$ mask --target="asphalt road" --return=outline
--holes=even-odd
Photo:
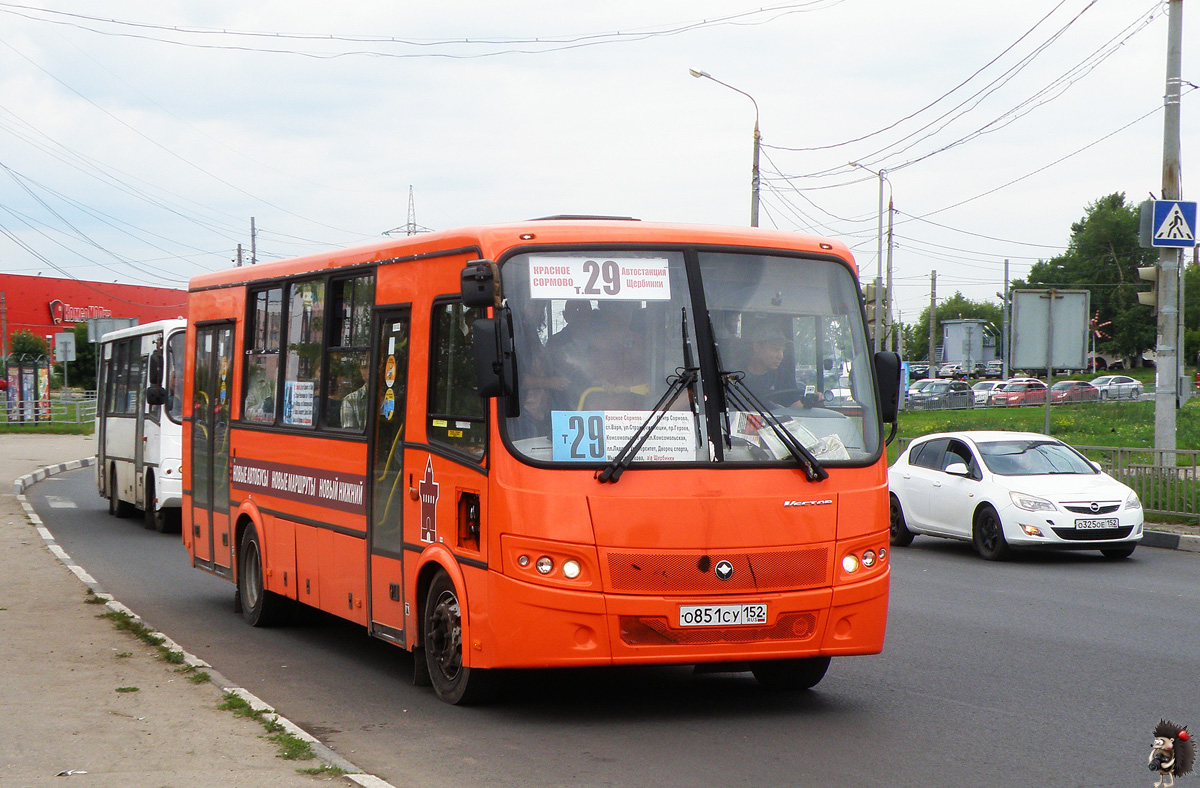
[[[1200,634],[1194,624],[1200,598],[1200,555],[1141,547],[1128,561],[1109,562],[1092,553],[1021,556],[1004,564],[982,562],[964,545],[919,536],[912,547],[894,550],[890,621],[883,655],[835,659],[825,680],[812,691],[790,694],[766,693],[746,674],[695,675],[686,668],[531,671],[513,677],[500,701],[483,708],[452,708],[411,683],[412,659],[398,648],[367,638],[365,630],[317,613],[280,629],[250,629],[233,609],[233,585],[191,568],[179,539],[145,530],[139,521],[111,519],[87,469],[41,481],[26,493],[60,544],[110,592],[153,624],[351,760],[396,785],[444,788],[488,786],[799,786],[829,784],[899,788],[945,782],[958,786],[1129,786],[1154,782],[1146,766],[1153,725],[1163,716],[1200,729]]]

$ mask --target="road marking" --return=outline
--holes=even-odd
[[[47,503],[51,508],[60,509],[73,509],[78,508],[74,501],[56,496],[48,496],[46,498]]]

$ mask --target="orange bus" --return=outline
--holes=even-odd
[[[895,422],[900,369],[895,353],[870,353],[855,265],[847,248],[838,242],[783,232],[643,223],[631,219],[556,218],[417,235],[365,247],[201,275],[190,282],[184,426],[184,541],[195,566],[232,580],[244,619],[267,626],[297,602],[361,623],[371,634],[414,652],[415,679],[452,704],[477,698],[500,668],[680,663],[710,670],[748,670],[767,687],[807,688],[822,680],[831,656],[878,653],[884,641],[890,571],[884,423]]]

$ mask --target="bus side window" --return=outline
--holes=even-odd
[[[326,366],[329,371],[329,395],[324,402],[323,425],[330,427],[339,427],[363,433],[367,424],[370,351],[370,318],[374,295],[374,277],[366,276],[332,282],[331,290],[330,320],[332,324],[330,333],[332,346],[328,348]]]
[[[316,401],[321,389],[325,312],[325,281],[294,282],[290,287],[286,329],[287,343],[285,361],[282,420],[285,425],[312,427],[316,424]]]
[[[252,422],[270,424],[274,423],[278,407],[277,391],[280,347],[282,287],[275,287],[255,293],[250,296],[249,334],[246,344],[246,364],[245,385],[241,413],[242,419]]]
[[[429,441],[450,445],[481,460],[486,450],[485,400],[480,397],[477,388],[472,345],[472,328],[477,310],[465,308],[459,301],[434,303],[431,325],[430,376],[427,428]]]

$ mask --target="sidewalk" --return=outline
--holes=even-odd
[[[218,709],[223,693],[212,683],[193,684],[178,673],[151,648],[96,615],[107,610],[103,605],[85,604],[87,589],[49,550],[14,494],[14,480],[39,468],[94,456],[95,442],[91,436],[0,435],[0,640],[0,788],[13,788],[44,785],[113,788],[206,787],[309,788],[318,785],[352,785],[347,777],[307,776],[296,769],[322,766],[321,760],[295,761],[282,760],[260,724]],[[55,776],[67,770],[83,771],[66,779]],[[167,628],[170,622],[147,622]]]

